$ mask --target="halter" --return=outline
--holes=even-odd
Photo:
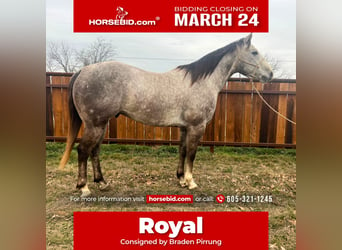
[[[260,66],[256,64],[251,63],[240,58],[240,54],[239,54],[236,59],[233,63],[231,67],[231,70],[235,67],[236,63],[240,61],[241,62],[245,63],[246,64],[254,67],[254,69],[251,75],[253,76],[251,77],[255,77],[256,70],[260,68]],[[229,82],[228,81],[231,71],[230,71],[229,71],[227,79],[226,78],[225,82]],[[251,82],[252,80],[252,78],[248,78],[250,79]]]
[[[254,67],[254,69],[251,75],[253,77],[255,77],[256,70],[260,68],[260,66],[256,64],[251,63],[240,58],[240,56],[238,56],[237,60],[246,64]],[[249,79],[252,80],[252,78]]]

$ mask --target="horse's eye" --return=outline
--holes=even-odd
[[[258,52],[257,51],[253,51],[252,54],[254,55],[258,55]]]

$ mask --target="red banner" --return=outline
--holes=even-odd
[[[177,0],[169,0],[165,1],[153,0],[136,1],[130,0],[74,0],[74,32],[268,32],[268,0],[214,0],[210,1],[204,0],[193,0],[189,1]]]
[[[74,212],[74,250],[103,249],[181,249],[185,246],[189,249],[215,249],[264,250],[268,249],[268,212]]]

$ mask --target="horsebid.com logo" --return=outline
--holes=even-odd
[[[128,14],[128,13],[123,7],[119,6],[117,6],[115,19],[89,19],[89,25],[104,26],[123,26],[128,25],[130,26],[135,25],[142,26],[140,25],[148,26],[152,26],[156,25],[156,20],[159,20],[159,16],[158,18],[157,16],[155,20],[143,20],[125,19],[125,18]]]

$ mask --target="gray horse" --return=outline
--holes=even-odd
[[[238,72],[258,81],[266,82],[272,79],[273,75],[270,66],[251,43],[252,33],[246,37],[214,51],[194,62],[186,65],[182,65],[166,73],[153,73],[128,65],[118,62],[105,62],[87,66],[83,68],[72,77],[69,87],[69,109],[70,121],[66,147],[65,151],[60,163],[60,170],[64,167],[68,160],[82,122],[84,123],[84,133],[78,146],[78,173],[77,188],[81,189],[83,196],[89,196],[90,192],[87,185],[87,158],[91,157],[94,174],[94,182],[98,183],[100,189],[106,188],[107,184],[103,177],[100,166],[99,153],[107,122],[111,118],[121,114],[148,125],[161,126],[175,126],[180,128],[181,134],[179,152],[179,161],[177,173],[181,186],[192,189],[197,187],[192,175],[193,165],[199,141],[205,130],[206,125],[212,118],[215,111],[218,94],[231,75]]]

